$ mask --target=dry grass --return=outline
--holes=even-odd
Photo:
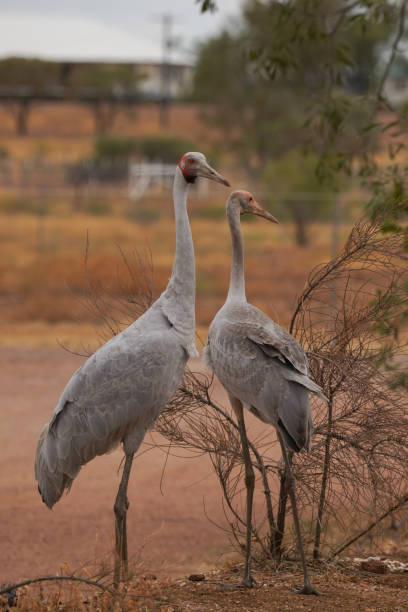
[[[7,345],[22,343],[25,332],[28,340],[47,344],[63,330],[63,337],[76,342],[79,336],[89,338],[92,325],[99,325],[95,315],[87,311],[84,302],[89,290],[85,262],[86,237],[88,232],[90,244],[88,264],[89,275],[100,291],[111,296],[126,298],[128,272],[119,249],[136,265],[133,253],[137,250],[142,257],[152,255],[153,263],[153,292],[156,297],[165,287],[171,271],[175,244],[174,225],[170,215],[146,225],[115,215],[101,217],[65,214],[42,217],[31,215],[0,215],[0,298],[3,325],[2,342]],[[260,220],[244,224],[246,252],[247,297],[282,324],[287,325],[296,296],[303,288],[306,277],[314,265],[329,257],[330,247],[330,229],[324,226],[313,227],[312,235],[316,237],[315,243],[305,250],[292,245],[292,228],[288,226],[273,226]],[[229,276],[230,256],[230,241],[227,223],[223,220],[202,219],[193,215],[192,225],[197,257],[197,322],[203,335],[213,316],[225,299]],[[167,200],[162,207],[170,207]]]
[[[166,286],[172,264],[175,242],[171,195],[161,193],[141,203],[142,210],[121,195],[105,191],[91,196],[98,203],[101,197],[107,207],[106,216],[72,213],[72,201],[63,196],[45,200],[48,215],[22,214],[7,214],[6,200],[20,195],[2,192],[0,199],[0,300],[3,327],[2,342],[8,344],[21,344],[26,333],[29,342],[49,343],[57,330],[65,329],[63,336],[77,341],[78,337],[89,336],[90,325],[99,323],[81,305],[87,289],[84,261],[86,234],[88,229],[90,241],[89,270],[101,290],[116,295],[122,291],[127,272],[121,261],[117,245],[129,256],[136,248],[142,255],[146,248],[152,252],[154,271],[153,288],[155,296]],[[301,292],[310,269],[330,256],[330,227],[321,226],[312,227],[312,246],[306,249],[293,247],[293,229],[289,226],[272,227],[259,219],[244,225],[248,297],[282,324],[287,324],[296,296]],[[90,155],[94,136],[92,110],[85,105],[67,104],[34,105],[30,114],[28,138],[15,136],[12,116],[0,105],[0,145],[6,147],[13,159],[21,160],[37,156],[58,162],[76,160]],[[228,227],[222,212],[226,196],[226,190],[218,186],[210,191],[214,198],[207,201],[191,198],[190,207],[197,259],[197,322],[202,335],[225,297],[229,276],[230,242]],[[169,126],[163,130],[160,124],[157,104],[144,104],[132,109],[120,109],[113,125],[113,133],[123,135],[167,134],[191,140],[204,150],[211,149],[213,134],[200,120],[202,107],[180,103],[171,107]],[[20,193],[30,200],[33,214],[36,210],[39,194]],[[248,185],[248,180],[232,174],[234,185]],[[223,162],[223,169],[231,181],[231,174]],[[263,197],[255,190],[261,202]]]
[[[69,103],[34,105],[30,113],[28,123],[28,135],[24,137],[16,137],[13,116],[0,104],[0,144],[6,147],[13,158],[24,159],[40,151],[56,160],[75,160],[90,154],[95,131],[92,108],[85,105]],[[119,109],[112,128],[113,133],[123,136],[167,135],[185,138],[199,142],[204,146],[208,146],[212,137],[211,131],[200,122],[201,109],[198,105],[178,104],[171,107],[168,126],[164,128],[159,124],[159,109],[157,104],[141,104],[132,108],[123,107]]]

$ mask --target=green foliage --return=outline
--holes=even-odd
[[[137,145],[137,140],[134,138],[124,138],[113,136],[104,136],[98,136],[94,141],[94,148],[93,155],[95,160],[110,159],[126,159],[138,152]]]
[[[119,97],[122,91],[131,91],[136,89],[138,82],[140,78],[135,71],[134,67],[130,65],[112,64],[85,64],[82,66],[76,66],[71,79],[70,84],[73,88],[89,88],[104,93],[118,93]]]
[[[249,0],[244,5],[241,24],[232,31],[226,31],[204,44],[199,50],[194,92],[196,98],[214,104],[211,118],[222,131],[222,138],[252,175],[256,172],[274,191],[317,193],[322,196],[310,206],[304,200],[300,206],[289,197],[281,198],[281,205],[295,217],[300,215],[301,220],[326,213],[330,199],[318,183],[330,185],[332,192],[343,186],[346,177],[353,176],[367,195],[366,212],[373,220],[380,219],[382,231],[391,238],[400,238],[399,244],[408,252],[408,199],[406,151],[406,136],[408,124],[408,102],[399,107],[387,98],[386,80],[394,74],[406,79],[408,75],[408,62],[400,52],[407,37],[407,2],[402,0],[397,3],[387,0],[363,0],[356,2],[325,0],[294,0],[286,3],[269,0]],[[379,367],[392,368],[390,357],[393,343],[408,321],[408,287],[396,287],[387,296],[383,317],[377,321],[375,330],[383,346]],[[392,384],[407,387],[407,376],[402,376]],[[312,151],[314,155],[302,158],[300,150]],[[200,0],[203,11],[209,8],[207,1]],[[382,146],[382,158],[376,154]]]
[[[200,218],[211,219],[219,219],[223,220],[225,217],[225,203],[220,205],[207,205],[199,208],[197,211],[193,212],[193,215]]]
[[[104,199],[100,197],[87,197],[82,204],[82,209],[91,215],[98,216],[106,216],[112,214],[112,204],[110,200]]]
[[[132,64],[99,63],[86,63],[73,65],[69,71],[65,73],[63,63],[59,62],[28,58],[11,57],[0,60],[0,83],[4,86],[29,88],[31,93],[41,93],[49,87],[62,86],[68,87],[72,93],[79,89],[88,89],[103,94],[114,94],[119,98],[123,92],[135,92],[143,75],[138,72]]]
[[[269,193],[272,200],[278,199],[281,203],[281,208],[278,215],[285,217],[285,210],[291,214],[301,201],[308,218],[326,218],[330,215],[333,199],[333,191],[330,186],[318,180],[316,173],[317,156],[310,154],[308,155],[299,150],[292,150],[275,162],[270,162],[266,167],[264,174],[265,183],[270,186]]]
[[[362,6],[362,13],[350,11],[346,2],[334,4],[326,0],[296,0],[290,3],[251,0],[244,5],[241,23],[209,40],[199,48],[194,84],[193,99],[213,104],[209,118],[222,132],[222,140],[237,156],[240,162],[259,175],[271,158],[275,159],[300,146],[320,150],[320,180],[332,180],[339,171],[350,172],[354,158],[368,147],[373,148],[378,134],[373,121],[368,119],[372,113],[372,103],[351,95],[350,90],[365,92],[377,81],[380,47],[388,38],[396,11],[388,5]]]
[[[145,203],[141,200],[136,202],[132,202],[131,208],[127,216],[132,220],[140,224],[144,225],[148,225],[157,221],[160,217],[160,213],[156,208],[152,207],[149,203]]]
[[[6,214],[34,214],[41,215],[47,213],[47,206],[37,200],[21,197],[2,197],[0,200],[0,212]]]
[[[320,182],[316,173],[317,159],[316,155],[306,154],[300,150],[294,149],[283,156],[276,161],[272,161],[266,165],[263,176],[263,180],[267,188],[270,201],[270,207],[280,220],[291,219],[295,225],[296,235],[295,233],[296,242],[301,246],[308,244],[307,225],[311,220],[331,218],[334,196],[333,190],[330,184]]]
[[[332,192],[341,189],[356,169],[363,186],[371,191],[370,209],[383,208],[385,198],[391,203],[401,196],[394,187],[391,191],[379,177],[375,156],[384,133],[403,132],[400,121],[384,123],[378,113],[390,108],[384,97],[384,85],[400,41],[404,39],[405,3],[399,6],[389,0],[366,0],[356,3],[328,0],[296,0],[281,3],[270,0],[248,0],[243,6],[241,22],[209,40],[199,48],[193,98],[212,104],[207,118],[219,128],[221,140],[232,151],[240,165],[247,169],[252,178],[278,181],[281,169],[284,176],[286,166],[295,166],[300,150],[312,151],[314,160],[305,171],[307,175],[329,185]],[[328,203],[321,197],[322,206],[303,204],[299,212],[305,223],[328,209]],[[304,161],[289,173],[290,191],[303,191],[303,179],[299,179]],[[393,137],[389,145],[390,159],[396,159],[404,146],[403,139],[397,140]],[[320,192],[316,182],[312,191]],[[276,173],[271,170],[272,164],[276,166]],[[405,133],[408,122],[408,115],[405,121]],[[292,205],[292,213],[299,207]],[[391,52],[385,53],[387,45]]]
[[[59,68],[56,62],[47,61],[36,59],[13,57],[0,60],[0,82],[3,86],[18,87],[28,87],[38,93],[46,87],[50,85],[54,85],[58,79],[58,74]]]

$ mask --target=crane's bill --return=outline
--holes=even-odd
[[[205,161],[200,164],[197,174],[198,176],[209,179],[222,184],[226,186],[230,186],[230,183],[221,175],[217,172]]]
[[[251,212],[256,215],[263,217],[272,222],[279,224],[279,221],[270,213],[263,208],[257,201],[253,200],[251,203]]]

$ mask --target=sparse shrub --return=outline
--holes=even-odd
[[[214,205],[210,206],[202,206],[193,213],[196,217],[207,219],[224,219],[225,215],[225,205]]]
[[[6,146],[2,145],[0,145],[0,160],[4,160],[9,159],[9,152]]]
[[[134,154],[138,152],[137,143],[137,139],[133,138],[124,138],[113,136],[102,135],[95,138],[93,154],[95,160],[122,160],[127,159]]]
[[[40,201],[26,198],[18,197],[5,197],[0,199],[0,212],[7,214],[19,214],[23,213],[30,214],[40,214],[42,215],[47,213],[47,207],[45,203]]]
[[[160,218],[160,214],[158,210],[154,208],[145,205],[139,202],[138,202],[129,210],[128,217],[134,221],[138,222],[142,224],[147,224],[152,223],[156,221]]]
[[[103,158],[99,159],[83,159],[78,162],[71,164],[66,167],[66,180],[75,187],[80,187],[92,183],[93,181],[102,182],[122,182],[127,180],[128,174],[128,165],[125,160],[110,158]]]
[[[84,201],[83,206],[84,211],[92,215],[99,216],[103,216],[108,215],[112,213],[112,205],[110,201],[106,199],[95,196],[95,197],[88,198]]]

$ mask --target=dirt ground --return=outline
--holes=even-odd
[[[227,535],[206,517],[221,525],[225,523],[218,486],[208,460],[168,456],[158,448],[151,449],[149,436],[134,464],[129,489],[130,508],[128,522],[129,548],[139,575],[154,575],[155,579],[141,579],[137,587],[137,603],[126,609],[177,612],[181,610],[227,610],[231,612],[249,610],[376,610],[408,610],[408,574],[382,576],[318,565],[312,568],[313,580],[322,593],[321,597],[294,596],[291,588],[302,583],[299,568],[282,568],[279,572],[255,573],[259,586],[254,590],[226,589],[218,584],[219,580],[236,581],[241,569],[234,558]],[[121,450],[94,460],[81,471],[69,495],[64,497],[51,512],[43,505],[37,491],[33,471],[33,459],[39,431],[49,417],[57,399],[71,374],[84,360],[59,348],[0,348],[0,544],[0,583],[13,583],[32,577],[90,568],[112,560],[113,530],[113,504],[120,476],[118,470],[122,457]],[[190,582],[187,575],[203,571],[206,579],[199,583]],[[215,389],[219,399],[224,400],[219,389]]]

